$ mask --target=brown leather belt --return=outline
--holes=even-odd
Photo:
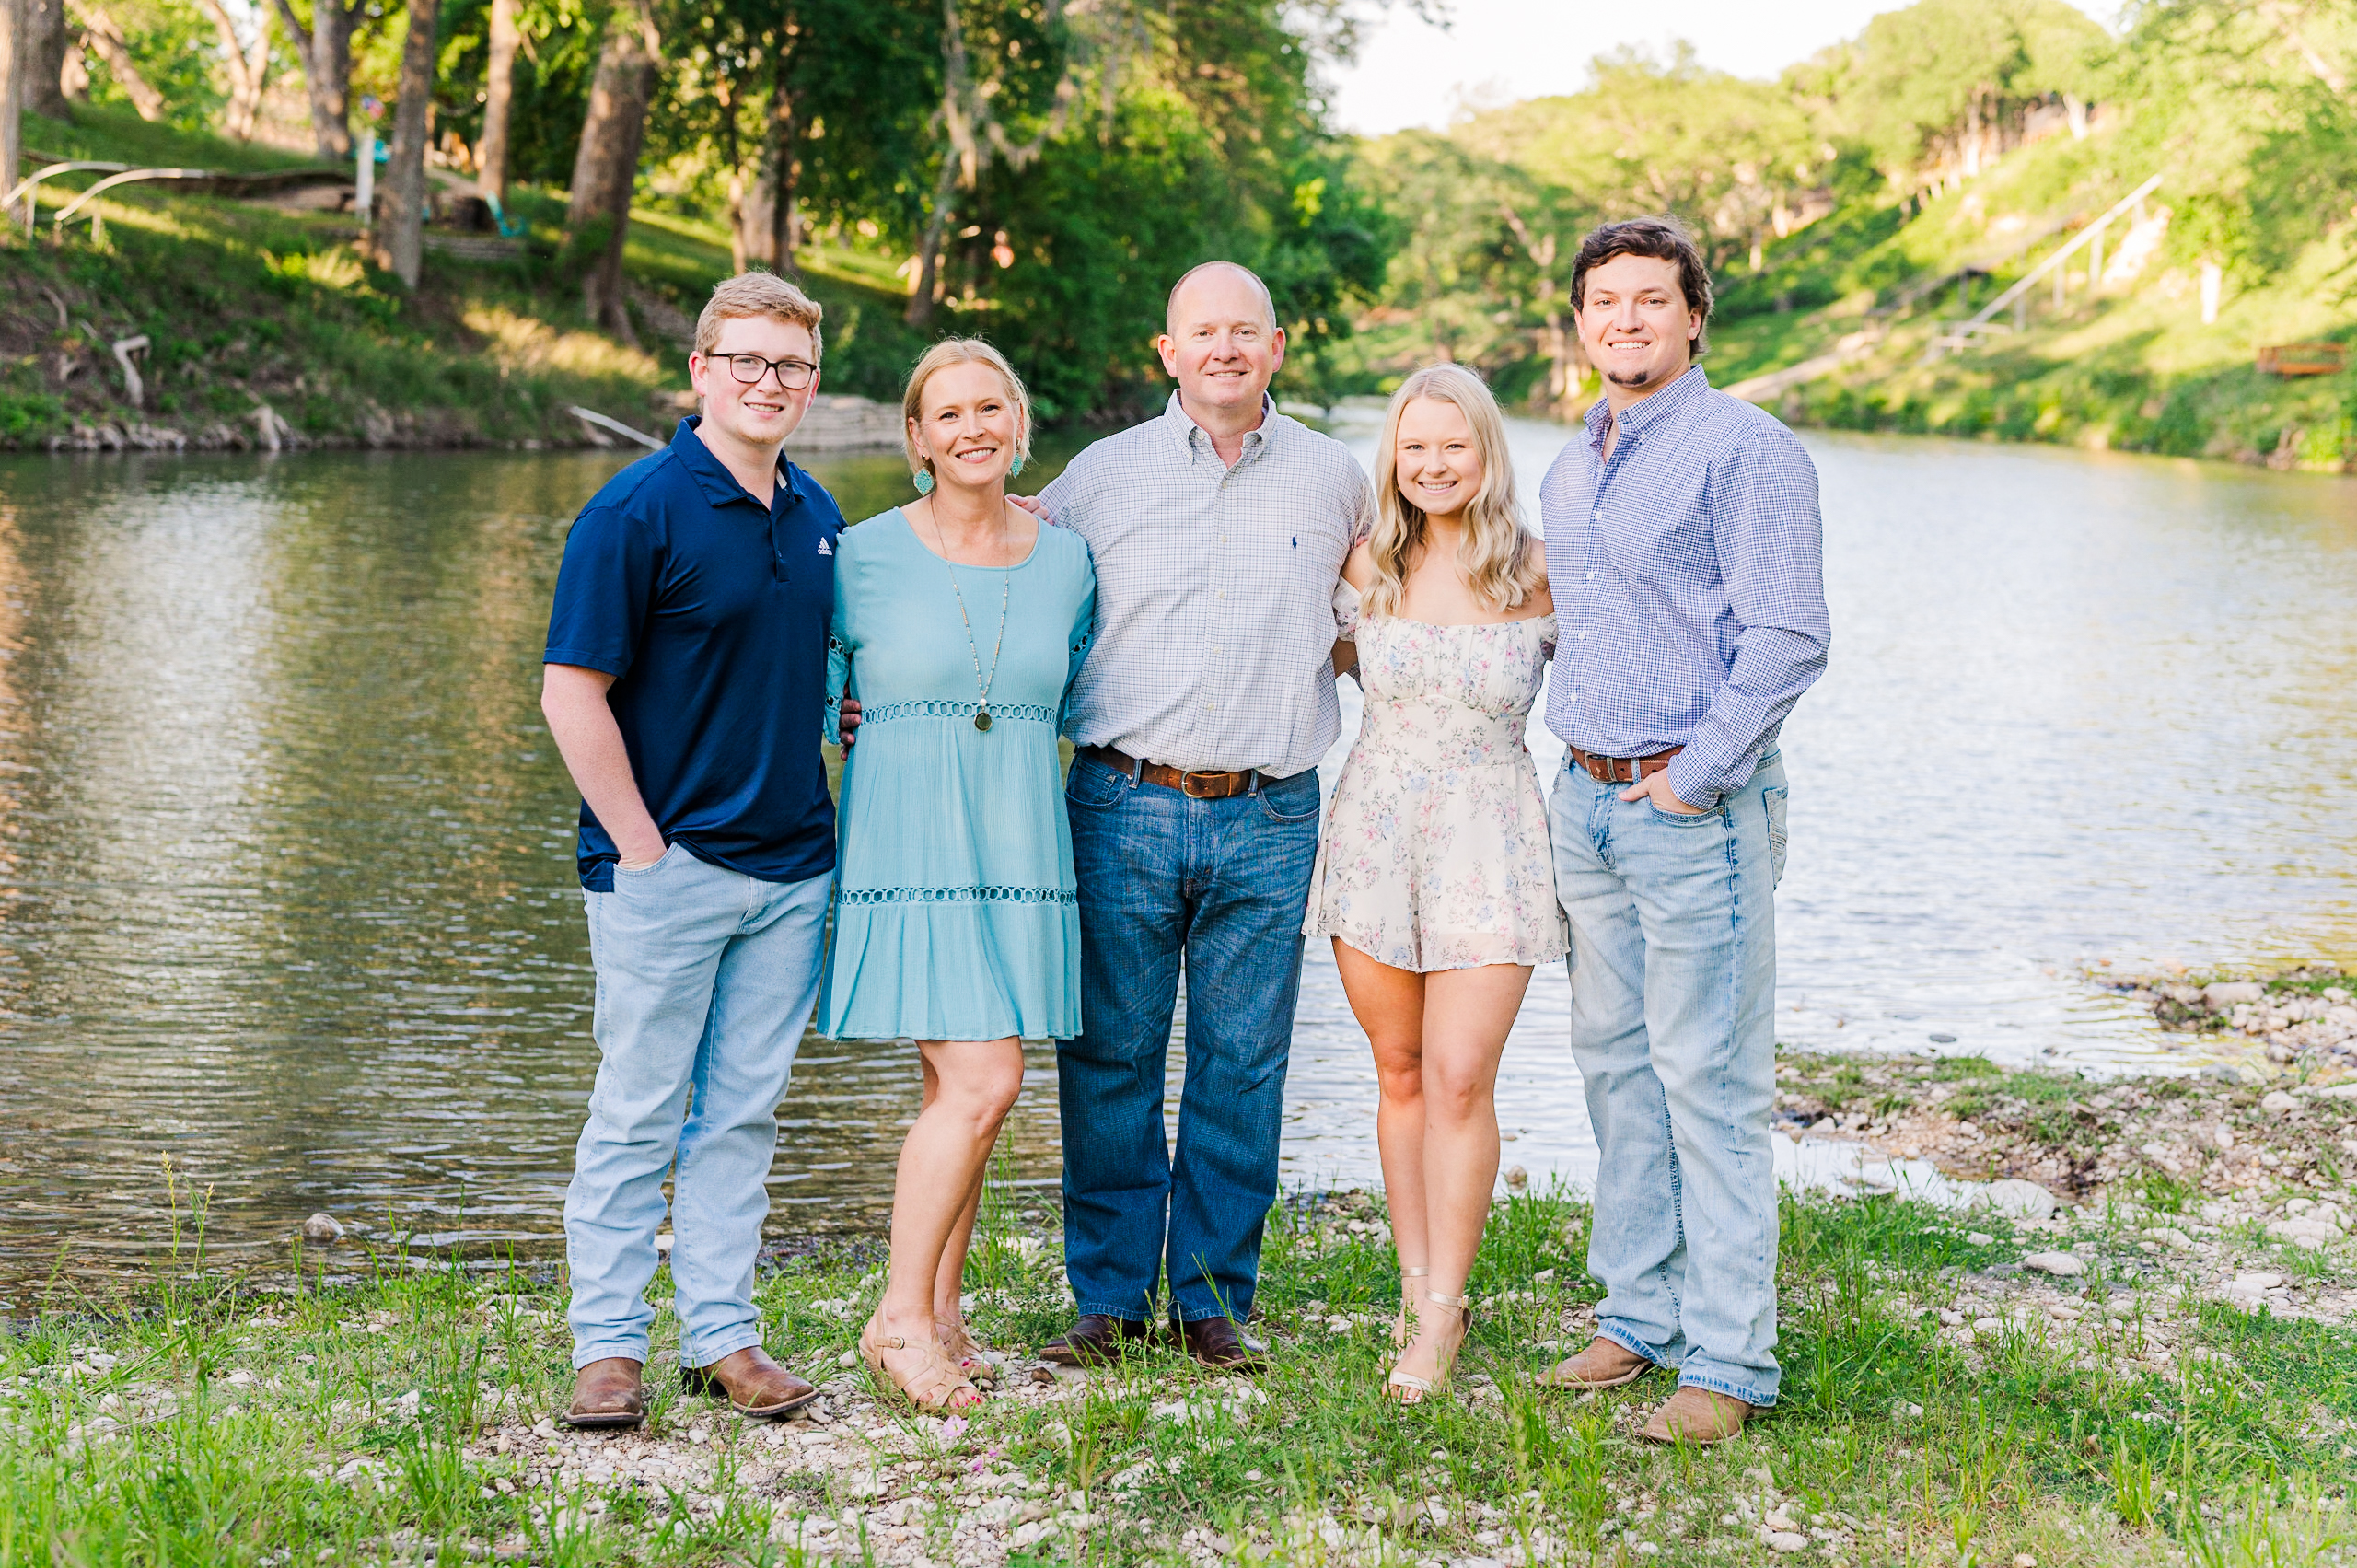
[[[1586,752],[1576,747],[1569,747],[1570,759],[1597,782],[1603,784],[1634,784],[1645,777],[1664,771],[1674,758],[1682,752],[1682,746],[1636,759],[1605,757]]]
[[[1263,782],[1272,782],[1256,770],[1224,772],[1189,772],[1168,765],[1137,760],[1110,747],[1090,746],[1078,749],[1078,755],[1135,780],[1178,791],[1192,798],[1221,799],[1256,791]]]

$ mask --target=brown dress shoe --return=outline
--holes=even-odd
[[[1537,1380],[1544,1387],[1583,1392],[1622,1387],[1634,1381],[1656,1365],[1608,1337],[1596,1336],[1585,1349],[1556,1365]]]
[[[819,1391],[813,1385],[776,1363],[761,1346],[747,1346],[705,1367],[681,1369],[682,1385],[689,1392],[724,1395],[737,1412],[749,1417],[764,1418],[784,1415],[818,1399]]]
[[[1709,1446],[1738,1435],[1755,1408],[1741,1400],[1700,1388],[1682,1387],[1653,1414],[1641,1434],[1649,1442]]]
[[[1202,1365],[1211,1370],[1257,1373],[1265,1369],[1267,1346],[1224,1316],[1187,1322],[1179,1327],[1179,1336],[1187,1352]]]
[[[645,1408],[641,1362],[614,1356],[590,1362],[577,1370],[573,1402],[561,1419],[568,1426],[583,1429],[635,1428],[644,1421]]]
[[[1069,1366],[1104,1365],[1118,1360],[1127,1349],[1143,1347],[1149,1336],[1148,1325],[1142,1321],[1120,1319],[1106,1315],[1086,1314],[1063,1335],[1046,1343],[1039,1353],[1047,1361]]]

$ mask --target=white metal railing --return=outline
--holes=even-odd
[[[13,209],[20,200],[24,202],[24,229],[28,239],[33,235],[36,222],[36,203],[34,192],[41,184],[54,176],[73,172],[105,171],[118,173],[128,171],[133,166],[119,162],[99,161],[67,161],[50,164],[22,180],[0,200],[0,214]]]
[[[585,407],[574,406],[568,411],[586,423],[610,430],[656,451],[667,449],[666,443],[621,422]]]
[[[65,225],[103,192],[126,183],[150,180],[211,180],[219,178],[215,171],[191,168],[147,168],[129,169],[96,182],[62,208],[53,220],[53,232],[62,238]],[[94,208],[91,218],[94,240],[102,236],[102,217]]]
[[[1933,342],[1932,353],[1936,354],[1943,348],[1968,347],[1976,334],[2013,330],[1991,320],[1998,312],[2024,296],[2030,288],[2084,248],[2099,244],[2102,235],[2114,221],[2138,206],[2163,182],[2164,174],[2155,173],[1968,319],[1954,324]],[[2090,278],[2091,286],[2099,285],[2099,279]]]

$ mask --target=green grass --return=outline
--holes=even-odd
[[[29,151],[26,173],[31,173],[30,150],[57,155],[64,160],[120,161],[144,167],[187,167],[233,172],[318,165],[317,157],[259,144],[142,121],[127,107],[84,104],[76,105],[73,122],[57,122],[29,114],[22,121],[22,142]]]
[[[548,1270],[371,1254],[351,1283],[322,1283],[320,1256],[300,1259],[301,1289],[240,1291],[183,1262],[117,1301],[60,1296],[0,1342],[0,1564],[369,1561],[503,1544],[548,1562],[668,1564],[837,1560],[943,1561],[984,1471],[1044,1504],[1049,1530],[1015,1562],[1123,1564],[1192,1562],[1206,1539],[1237,1562],[1399,1563],[1523,1549],[1597,1563],[1773,1560],[1756,1536],[1768,1507],[1830,1538],[1842,1562],[2230,1563],[2347,1562],[2357,1391],[2357,1339],[2344,1330],[2235,1312],[2169,1288],[2091,1287],[2074,1325],[2037,1320],[1959,1349],[1937,1323],[2031,1243],[2007,1235],[1976,1246],[1953,1216],[1904,1202],[1782,1203],[1782,1404],[1740,1442],[1707,1452],[1650,1448],[1631,1440],[1662,1380],[1579,1400],[1542,1393],[1534,1376],[1583,1336],[1585,1206],[1559,1192],[1510,1198],[1496,1208],[1471,1289],[1483,1302],[1453,1397],[1403,1411],[1380,1395],[1397,1285],[1378,1204],[1361,1193],[1288,1200],[1271,1217],[1260,1300],[1275,1363],[1259,1380],[1209,1377],[1175,1354],[1152,1351],[1058,1399],[994,1399],[959,1434],[868,1404],[864,1375],[837,1365],[881,1284],[877,1246],[853,1238],[824,1244],[763,1275],[757,1296],[770,1348],[829,1388],[842,1434],[882,1421],[875,1498],[860,1469],[779,1469],[770,1429],[715,1415],[668,1377],[677,1326],[658,1312],[650,1429],[702,1467],[672,1485],[596,1479],[526,1430],[562,1402],[568,1376],[562,1283]],[[1025,1348],[1063,1327],[1068,1307],[1036,1198],[994,1186],[969,1278],[977,1328],[993,1343]],[[792,1536],[853,1516],[800,1559]],[[2097,1229],[2073,1243],[2097,1258],[2113,1240]]]
[[[79,224],[58,243],[44,221],[38,240],[0,248],[0,443],[34,447],[77,425],[150,424],[207,442],[234,430],[250,436],[256,403],[265,402],[308,440],[365,445],[575,444],[585,437],[567,410],[576,402],[644,424],[655,394],[685,386],[684,326],[730,265],[725,234],[713,226],[655,212],[635,214],[625,254],[641,349],[590,329],[581,316],[577,259],[562,245],[563,194],[519,187],[509,205],[530,227],[518,259],[483,265],[428,252],[415,292],[367,263],[349,215],[292,212],[140,184],[99,198],[104,237]],[[875,259],[830,250],[807,257],[806,284],[827,309],[828,390],[890,399],[928,337],[900,322],[901,295],[878,284]],[[247,169],[313,160],[143,122],[128,113],[92,108],[69,125],[29,122],[27,139],[45,152],[144,164]],[[108,345],[141,333],[150,338],[145,406],[130,408]],[[95,176],[73,174],[41,187],[45,215],[88,186]]]

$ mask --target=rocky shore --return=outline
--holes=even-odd
[[[1960,1057],[1786,1056],[1779,1062],[1778,1131],[1864,1156],[1857,1180],[1786,1196],[1779,1277],[1783,1399],[1736,1442],[1701,1455],[1666,1453],[1634,1441],[1667,1379],[1573,1400],[1540,1388],[1536,1374],[1594,1332],[1596,1287],[1583,1268],[1591,1215],[1576,1194],[1511,1184],[1495,1207],[1470,1290],[1480,1308],[1449,1397],[1404,1411],[1381,1393],[1398,1286],[1382,1203],[1361,1191],[1294,1196],[1272,1214],[1255,1324],[1273,1348],[1261,1377],[1213,1376],[1166,1345],[1084,1375],[1037,1359],[1071,1308],[1050,1210],[994,1195],[970,1270],[969,1316],[990,1350],[984,1407],[952,1418],[908,1409],[860,1366],[852,1345],[883,1283],[872,1246],[832,1244],[778,1259],[756,1295],[770,1347],[824,1389],[790,1421],[753,1423],[680,1388],[672,1317],[657,1311],[648,1423],[633,1434],[576,1434],[555,1423],[571,1373],[561,1279],[393,1267],[341,1288],[321,1283],[233,1296],[168,1280],[124,1312],[47,1316],[0,1340],[0,1511],[98,1561],[134,1559],[144,1498],[195,1484],[212,1516],[243,1520],[237,1559],[278,1568],[316,1562],[884,1564],[891,1568],[1025,1568],[1054,1562],[1450,1568],[1780,1561],[2173,1567],[2189,1561],[2357,1565],[2357,1089],[2333,973],[2122,982],[2171,1027],[2216,1035],[2230,1058],[2181,1075],[2100,1078]],[[342,1258],[362,1246],[318,1215],[307,1244]]]

